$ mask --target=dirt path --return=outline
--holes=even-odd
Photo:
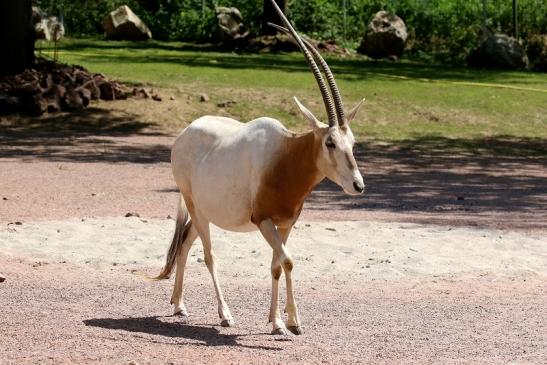
[[[218,327],[212,286],[206,268],[192,255],[188,271],[186,302],[192,315],[186,322],[169,316],[171,282],[149,283],[133,272],[157,272],[169,238],[177,197],[169,169],[169,147],[175,137],[147,130],[146,123],[134,121],[119,127],[123,115],[106,115],[90,111],[76,118],[80,124],[68,125],[57,119],[49,123],[0,124],[0,275],[7,278],[0,286],[0,364],[22,364],[105,363],[109,364],[258,363],[340,363],[547,364],[547,242],[547,162],[544,157],[469,155],[436,154],[381,146],[358,146],[357,154],[368,185],[367,194],[355,200],[344,196],[331,184],[321,184],[308,201],[299,227],[292,236],[293,250],[297,258],[297,293],[306,335],[284,337],[270,336],[266,320],[270,291],[268,248],[251,235],[243,239],[215,231],[219,259],[224,262],[220,279],[238,326],[230,329]],[[128,212],[138,213],[140,218],[122,218]]]
[[[327,181],[319,185],[306,202],[302,218],[308,220],[350,220],[427,223],[538,231],[547,231],[547,160],[545,156],[527,158],[517,156],[496,158],[486,155],[429,154],[379,145],[359,145],[356,151],[356,157],[365,178],[368,190],[362,197],[350,197],[343,194],[338,187]],[[0,219],[2,223],[82,217],[119,217],[131,212],[150,218],[163,218],[174,215],[178,194],[174,185],[170,168],[170,148],[176,136],[147,132],[112,137],[108,122],[104,122],[104,131],[94,131],[93,135],[77,130],[61,131],[53,137],[51,131],[36,132],[32,129],[0,129],[0,177]],[[521,151],[522,145],[510,143],[503,148]]]
[[[8,280],[2,284],[0,300],[2,337],[0,353],[3,363],[29,364],[34,363],[52,364],[71,363],[143,364],[228,363],[397,363],[490,364],[511,363],[542,364],[547,358],[547,289],[545,278],[524,278],[501,279],[488,275],[478,278],[429,278],[416,281],[364,281],[339,282],[326,277],[319,281],[299,281],[298,298],[306,332],[303,336],[278,337],[267,334],[266,314],[269,300],[269,280],[223,276],[223,286],[233,313],[238,322],[236,328],[219,327],[209,275],[204,267],[189,266],[186,296],[191,317],[184,321],[169,316],[170,283],[150,283],[138,280],[130,272],[116,267],[101,271],[64,263],[40,263],[0,255],[0,266],[7,272]]]

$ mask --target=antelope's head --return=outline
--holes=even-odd
[[[321,173],[340,186],[347,194],[354,195],[363,193],[365,189],[363,178],[359,170],[353,154],[353,148],[355,141],[353,134],[350,128],[350,123],[354,119],[364,100],[360,102],[350,111],[346,115],[334,77],[328,65],[314,46],[306,40],[300,37],[278,6],[274,0],[270,0],[286,27],[268,23],[271,26],[283,32],[291,35],[295,40],[304,54],[307,62],[315,77],[322,95],[328,117],[328,125],[319,121],[310,110],[300,103],[296,97],[294,99],[300,111],[309,122],[316,137],[320,144],[317,160],[317,166]],[[328,84],[328,89],[320,69],[315,61],[318,62],[326,77]]]

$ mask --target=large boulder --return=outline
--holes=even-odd
[[[36,39],[45,39],[49,41],[59,41],[63,37],[65,33],[65,29],[63,23],[55,16],[50,16],[38,7],[32,6],[32,19],[35,31],[35,35]]]
[[[484,39],[478,47],[471,51],[467,59],[468,65],[473,67],[486,68],[521,69],[527,68],[529,63],[528,58],[523,48],[518,41],[514,38],[504,34],[493,34]]]
[[[367,30],[357,51],[370,57],[375,58],[399,58],[403,53],[405,44],[408,37],[408,33],[404,21],[396,15],[385,11],[380,11],[374,15],[367,28]]]
[[[103,28],[108,38],[120,40],[147,40],[152,38],[152,34],[148,27],[127,5],[123,5],[118,8],[107,15],[103,21]]]
[[[528,39],[526,49],[527,55],[532,66],[534,70],[545,72],[547,72],[547,34],[539,34],[533,36]]]
[[[243,38],[247,37],[249,33],[243,24],[243,20],[242,16],[240,12],[237,8],[233,7],[216,7],[216,11],[219,29],[221,37],[224,41],[234,41]]]

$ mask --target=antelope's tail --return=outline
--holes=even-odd
[[[156,280],[168,279],[176,264],[176,259],[180,252],[183,244],[187,236],[192,224],[188,211],[181,196],[177,211],[176,226],[174,235],[167,254],[165,265],[159,275],[149,279]]]

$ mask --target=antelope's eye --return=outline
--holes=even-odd
[[[337,148],[336,147],[336,146],[330,137],[328,137],[325,142],[325,144],[328,148],[333,149]]]

